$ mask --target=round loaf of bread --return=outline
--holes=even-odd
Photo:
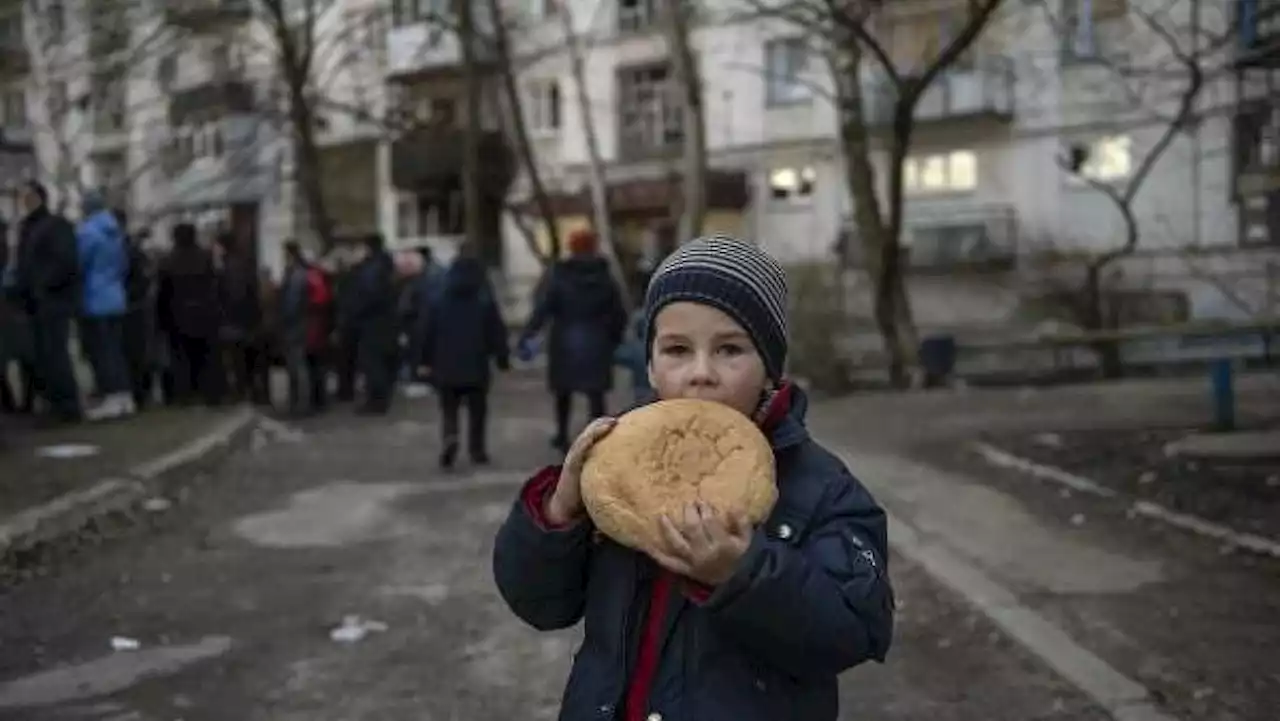
[[[587,512],[600,531],[624,546],[643,551],[665,547],[658,520],[664,515],[679,519],[688,505],[700,500],[722,513],[739,513],[755,525],[766,519],[777,499],[773,453],[767,439],[750,419],[726,405],[710,401],[679,399],[653,403],[622,415],[614,429],[595,445],[585,463],[581,479],[582,495]]]

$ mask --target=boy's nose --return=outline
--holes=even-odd
[[[702,354],[698,354],[694,362],[694,368],[691,377],[691,381],[694,385],[703,386],[710,386],[715,385],[717,381],[713,363],[708,355]]]

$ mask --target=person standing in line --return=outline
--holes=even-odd
[[[252,252],[241,244],[235,235],[228,231],[217,235],[216,244],[221,264],[219,275],[219,288],[222,311],[222,325],[219,331],[220,352],[230,370],[233,396],[240,400],[249,400],[260,404],[263,399],[255,397],[254,379],[256,358],[253,349],[262,312],[258,282],[258,271],[252,257]]]
[[[12,292],[19,306],[28,319],[32,346],[32,368],[36,391],[50,405],[54,422],[76,422],[82,418],[80,394],[70,354],[71,325],[81,304],[82,294],[75,228],[68,220],[49,209],[47,189],[39,182],[29,181],[22,189],[21,201],[26,213],[20,225]]]
[[[154,269],[143,247],[147,237],[145,230],[135,236],[129,232],[128,219],[124,211],[117,210],[115,214],[124,234],[128,259],[128,272],[125,282],[127,309],[123,325],[123,346],[133,400],[136,407],[142,409],[153,401],[154,375],[153,370],[154,302]]]
[[[462,405],[466,404],[468,419],[468,450],[471,461],[479,466],[490,462],[487,444],[487,401],[491,378],[491,363],[504,371],[510,368],[506,328],[482,263],[474,257],[465,256],[456,259],[445,273],[442,288],[430,311],[421,315],[413,346],[421,375],[430,379],[438,394],[442,419],[442,448],[439,461],[442,468],[448,469],[454,465],[459,447],[459,412]]]
[[[580,393],[587,395],[590,417],[600,417],[606,414],[605,396],[612,386],[615,349],[621,341],[627,322],[627,316],[618,287],[605,259],[597,253],[598,240],[594,231],[580,230],[570,235],[568,241],[571,257],[556,264],[538,299],[534,311],[520,337],[518,347],[521,358],[532,357],[531,340],[545,325],[550,324],[548,351],[548,383],[555,399],[555,433],[551,444],[561,452],[567,451],[569,444],[569,422],[573,394]]]
[[[323,358],[329,333],[328,322],[332,297],[325,273],[305,259],[300,246],[295,240],[285,243],[286,265],[280,292],[280,337],[289,379],[289,410],[292,415],[302,415],[304,397],[308,402],[308,411],[313,414],[323,411],[327,404],[327,374]]]
[[[84,196],[82,204],[84,217],[77,229],[78,252],[82,282],[81,341],[93,370],[96,388],[101,398],[100,403],[85,412],[89,420],[105,420],[131,415],[136,411],[124,348],[124,319],[128,309],[125,285],[128,272],[128,253],[124,233],[113,212],[107,208],[99,191],[89,191]]]
[[[384,415],[389,411],[394,385],[394,368],[398,339],[397,306],[394,281],[394,261],[386,250],[382,235],[372,233],[363,240],[363,256],[351,271],[347,292],[351,294],[342,310],[341,328],[343,341],[354,344],[357,368],[364,381],[365,400],[358,412],[368,415]]]
[[[197,244],[195,227],[187,222],[174,227],[172,249],[160,268],[157,297],[158,321],[170,344],[170,361],[173,371],[173,397],[179,404],[188,402],[197,391],[208,406],[221,404],[226,381],[218,351],[218,335],[221,324],[219,283],[212,255]]]

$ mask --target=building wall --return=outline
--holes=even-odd
[[[1067,146],[1117,136],[1129,137],[1131,173],[1165,130],[1185,80],[1165,39],[1143,24],[1136,11],[1154,12],[1187,48],[1192,1],[1131,0],[1131,18],[1098,23],[1091,37],[1101,55],[1163,70],[1163,77],[1120,78],[1113,65],[1064,60],[1065,31],[1060,25],[1067,0],[1057,0],[1047,13],[1038,4],[1010,3],[980,42],[980,52],[1010,57],[1014,67],[1013,112],[1008,120],[918,122],[911,156],[971,150],[977,161],[977,183],[964,191],[910,196],[905,207],[907,224],[981,208],[1010,208],[1016,216],[1018,252],[1024,255],[1043,248],[1106,250],[1124,242],[1121,214],[1106,196],[1063,171],[1058,163]],[[787,263],[826,258],[851,205],[836,141],[836,112],[829,99],[830,76],[817,62],[810,66],[809,80],[822,89],[811,102],[779,107],[767,105],[763,66],[766,41],[800,34],[784,22],[753,19],[699,27],[693,38],[703,73],[708,142],[713,164],[749,170],[753,179],[750,232]],[[1198,103],[1203,122],[1178,135],[1151,170],[1132,203],[1144,250],[1166,253],[1188,245],[1234,247],[1238,236],[1231,156],[1233,93],[1231,73],[1211,69]],[[590,13],[578,3],[579,31],[592,37],[587,85],[602,154],[613,165],[617,156],[616,75],[619,66],[665,58],[665,43],[658,34],[618,37],[611,12]],[[548,21],[533,36],[525,79],[558,80],[563,101],[561,131],[538,142],[541,161],[557,177],[581,178],[589,158],[566,53],[540,53],[560,37],[556,22]],[[912,281],[923,325],[959,323],[965,318],[996,322],[1017,315],[1018,278],[934,277]],[[773,169],[811,166],[816,180],[812,195],[800,201],[772,200],[767,177]],[[1232,0],[1205,0],[1198,21],[1206,34],[1221,36],[1229,31]],[[536,270],[518,234],[508,237],[512,275]],[[1132,174],[1108,182],[1117,193],[1124,193]],[[1210,62],[1220,68],[1227,51],[1219,50]],[[886,158],[875,158],[883,178]]]

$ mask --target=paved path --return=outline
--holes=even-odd
[[[425,402],[400,404],[388,419],[358,419],[339,411],[232,460],[185,503],[162,515],[157,528],[115,540],[91,555],[64,561],[40,577],[0,594],[0,720],[103,719],[113,721],[342,721],[553,719],[576,633],[539,634],[521,625],[503,606],[492,587],[488,561],[492,536],[528,468],[546,460],[548,399],[524,380],[510,383],[495,404],[494,467],[437,473],[434,413]],[[889,664],[856,669],[842,680],[843,718],[890,721],[1099,720],[1105,717],[1088,698],[1015,643],[987,619],[907,560],[897,557],[893,573],[902,605],[897,639]],[[330,632],[348,614],[387,624],[349,645],[331,640]],[[113,635],[138,641],[139,650],[112,651]]]
[[[1113,705],[1119,719],[1136,709],[1186,721],[1275,721],[1280,696],[1280,677],[1273,652],[1280,644],[1280,559],[1245,551],[1229,542],[1195,533],[1134,510],[1132,501],[1087,478],[995,466],[976,453],[970,441],[981,434],[998,445],[1002,434],[1204,424],[1212,417],[1207,389],[1195,380],[1123,383],[1028,392],[1016,390],[857,397],[822,405],[811,416],[811,428],[828,440],[892,513],[919,537],[906,540],[927,559],[949,558],[935,569],[989,616],[1006,622],[1010,632],[1099,699]],[[1274,377],[1252,377],[1243,380],[1242,411],[1252,421],[1275,418],[1280,393]]]

